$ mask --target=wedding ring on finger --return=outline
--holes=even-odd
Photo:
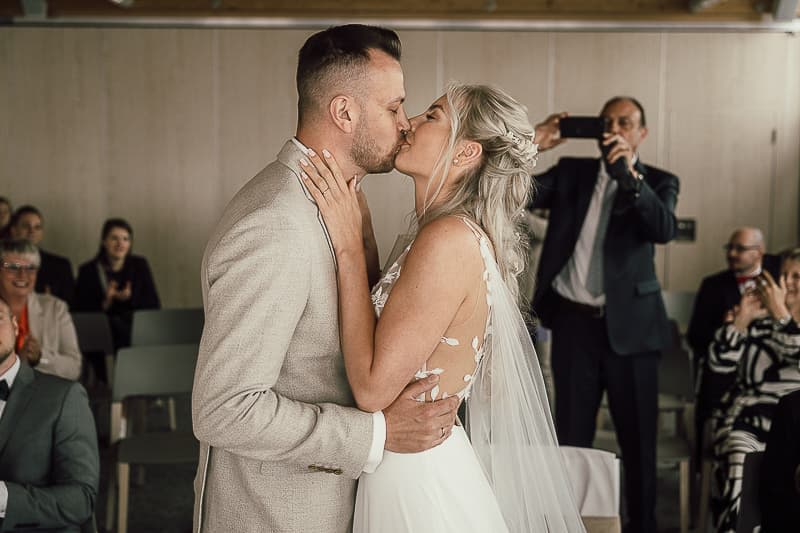
[[[328,188],[327,188],[323,191],[321,191],[321,194],[324,195],[328,192],[329,192],[330,188],[329,186]]]
[[[440,438],[443,438],[445,434],[445,428],[443,427],[441,427],[441,434]]]

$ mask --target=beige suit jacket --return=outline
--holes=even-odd
[[[51,295],[31,292],[28,297],[27,303],[30,334],[39,341],[41,348],[41,357],[36,369],[44,373],[55,375],[70,380],[76,380],[80,377],[82,358],[77,339],[76,331],[66,303],[62,300]]]
[[[298,176],[300,149],[290,140],[272,163],[247,183],[229,203],[207,246],[201,272],[205,319],[192,396],[193,430],[201,443],[200,460],[195,483],[195,532],[350,532],[356,481],[367,459],[372,439],[372,415],[356,410],[345,373],[338,333],[337,293],[334,259],[316,206]]]

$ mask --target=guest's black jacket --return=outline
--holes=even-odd
[[[716,331],[722,324],[725,313],[739,303],[741,298],[735,274],[732,270],[724,270],[704,278],[697,293],[692,314],[687,332],[687,339],[693,351],[697,371],[699,367],[707,358],[709,346],[713,339]],[[767,271],[778,281],[780,271],[780,256],[765,254],[762,260],[762,268]]]
[[[72,302],[75,286],[75,279],[70,261],[64,257],[49,253],[39,248],[41,260],[40,267],[37,276],[35,291],[39,293],[48,293],[61,299],[68,303]]]
[[[654,243],[668,243],[676,234],[676,219],[674,214],[679,188],[679,180],[675,175],[638,162],[636,168],[645,177],[638,196],[618,189],[609,221],[603,249],[604,288],[606,299],[606,325],[611,348],[620,355],[626,355],[661,350],[669,341],[668,322],[654,263]],[[552,282],[572,256],[585,218],[598,176],[600,159],[578,158],[562,158],[555,166],[536,178],[538,185],[530,208],[550,209],[549,222],[539,265],[533,302],[533,313],[547,325],[557,311]]]

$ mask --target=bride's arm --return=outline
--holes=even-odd
[[[453,218],[437,220],[422,229],[406,259],[402,272],[382,313],[382,319],[377,322],[370,298],[366,262],[362,241],[362,227],[354,183],[347,184],[338,174],[338,168],[331,172],[312,157],[320,175],[310,167],[303,167],[311,177],[306,183],[322,214],[334,247],[338,266],[340,330],[342,346],[348,378],[359,408],[371,412],[383,409],[395,399],[434,350],[467,295],[469,279],[480,279],[480,271],[476,264],[477,249],[474,238],[462,222]],[[327,159],[332,169],[336,165]]]

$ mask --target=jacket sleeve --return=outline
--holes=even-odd
[[[206,255],[204,263],[205,312],[206,320],[199,353],[192,396],[193,427],[197,439],[235,454],[263,461],[282,461],[299,464],[303,469],[312,464],[338,466],[348,477],[357,478],[365,465],[372,439],[372,416],[356,409],[328,403],[313,404],[295,400],[273,391],[297,326],[306,308],[311,288],[312,269],[307,248],[302,244],[307,235],[297,228],[291,217],[278,210],[262,209],[237,222]]]
[[[41,529],[56,529],[80,526],[90,518],[93,511],[99,483],[99,459],[94,421],[85,390],[75,382],[66,392],[60,413],[53,430],[53,449],[51,482],[46,486],[32,486],[7,481],[8,497],[6,516],[2,523],[2,531]]]
[[[138,293],[137,301],[133,303],[134,309],[161,309],[160,301],[149,265],[146,259],[141,257],[137,263],[137,282],[141,284]]]
[[[692,348],[694,360],[698,361],[707,359],[708,355],[709,346],[714,337],[714,329],[713,324],[723,317],[713,317],[713,298],[710,294],[709,282],[705,279],[701,284],[700,288],[695,299],[694,306],[687,332],[687,339],[690,346]]]
[[[677,230],[677,222],[674,212],[677,202],[679,187],[679,181],[676,176],[665,173],[665,177],[653,188],[646,181],[642,184],[638,197],[632,198],[632,204],[640,224],[640,230],[646,239],[655,243],[664,244],[670,241],[675,237]]]
[[[559,164],[555,165],[542,174],[532,177],[531,184],[533,190],[531,200],[528,206],[528,210],[539,209],[550,209],[555,195],[555,188],[558,177],[560,161]]]
[[[100,289],[97,271],[95,266],[96,262],[92,261],[81,266],[79,270],[72,305],[73,311],[80,312],[91,312],[102,311],[102,306],[103,296]]]
[[[746,348],[748,335],[739,331],[731,324],[725,324],[716,330],[712,344],[710,345],[709,356],[707,363],[710,369],[715,372],[721,374],[728,374],[736,372],[737,368]]]
[[[44,331],[42,342],[42,362],[46,364],[49,373],[71,380],[78,380],[80,376],[82,357],[78,344],[76,331],[65,302],[54,298],[47,304],[52,306],[51,310],[45,314],[48,323],[44,324]],[[50,339],[56,341],[51,343]]]

